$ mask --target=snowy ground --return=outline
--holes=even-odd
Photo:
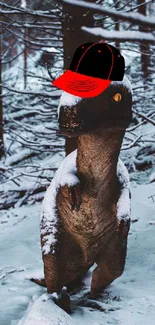
[[[154,239],[155,227],[155,202],[149,197],[155,194],[155,190],[154,183],[146,185],[138,185],[132,182],[132,217],[133,221],[129,237],[128,252],[125,271],[122,277],[116,280],[95,302],[87,298],[91,273],[89,273],[84,282],[83,288],[79,292],[72,295],[72,316],[66,314],[55,305],[52,300],[47,299],[46,290],[30,282],[28,278],[31,274],[42,270],[42,264],[39,237],[40,204],[21,207],[6,211],[1,211],[0,218],[0,240],[1,254],[0,277],[0,325],[14,325],[18,324],[19,320],[25,315],[24,319],[18,325],[54,325],[63,324],[68,325],[72,324],[99,325],[103,324],[122,325],[141,325],[145,324],[154,325],[155,313],[155,283],[154,279],[155,261]],[[30,302],[28,313],[25,313]]]

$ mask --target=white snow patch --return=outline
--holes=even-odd
[[[27,6],[26,0],[21,0],[21,8],[25,9]]]
[[[75,324],[73,319],[64,311],[55,304],[50,296],[51,295],[44,294],[43,295],[33,302],[31,302],[29,306],[25,316],[19,321],[18,325],[40,325],[38,324],[45,325],[71,325]]]
[[[151,33],[142,32],[138,31],[123,31],[107,30],[100,27],[97,27],[91,28],[83,26],[82,29],[92,35],[99,36],[102,38],[107,39],[113,41],[117,40],[129,42],[134,41],[135,43],[136,39],[138,41],[143,41],[147,40],[153,42],[155,41],[155,38],[153,34]]]
[[[121,194],[117,204],[117,217],[120,221],[123,217],[125,219],[129,219],[130,217],[131,210],[131,206],[129,194],[129,190],[127,188],[123,188],[121,192]]]
[[[43,46],[42,51],[45,51],[53,53],[60,53],[60,51],[54,47],[44,47]]]
[[[127,169],[122,161],[119,158],[117,168],[117,174],[119,181],[121,184],[121,192],[120,197],[117,204],[117,217],[119,220],[123,218],[128,219],[130,218],[131,213],[131,209],[130,190],[130,186],[129,175]]]
[[[31,150],[26,148],[24,149],[23,149],[19,152],[14,154],[10,157],[7,157],[6,161],[5,159],[5,165],[7,166],[15,164],[17,162],[24,160],[24,158],[30,156],[31,154]]]
[[[24,273],[24,278],[26,279],[30,279],[34,278],[32,279],[36,279],[40,280],[44,278],[44,274],[43,269],[41,270],[42,269],[37,269],[39,270],[28,271]]]
[[[58,222],[56,204],[56,198],[59,187],[65,185],[72,186],[78,183],[79,181],[76,175],[76,161],[77,151],[75,150],[63,160],[45,194],[45,196],[42,204],[41,217],[41,234],[43,235],[43,239],[44,243],[42,250],[44,254],[47,254],[51,252],[54,253],[55,251],[55,247],[58,230]]]
[[[155,182],[155,172],[153,172],[150,176],[149,180],[151,181],[149,182]]]
[[[67,105],[69,107],[78,105],[76,104],[82,100],[82,98],[81,97],[70,94],[64,91],[61,96],[60,99],[58,107],[58,111],[57,112],[59,117],[60,109],[60,107],[63,106]]]

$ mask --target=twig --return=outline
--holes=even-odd
[[[140,113],[134,109],[132,109],[133,112],[140,117],[141,117],[150,123],[155,126],[155,121],[154,121],[150,118],[144,114],[142,113]]]

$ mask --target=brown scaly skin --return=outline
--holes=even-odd
[[[125,130],[131,121],[131,113],[132,97],[130,92],[120,83],[120,85],[111,85],[100,95],[94,98],[87,99],[83,99],[74,107],[61,107],[59,120],[60,132],[64,135],[73,137],[78,135],[77,166],[77,175],[81,184],[70,189],[67,185],[59,188],[56,199],[57,205],[57,213],[59,221],[59,230],[55,254],[50,253],[42,256],[44,265],[45,279],[48,293],[56,292],[60,293],[63,287],[74,281],[84,275],[91,266],[96,262],[97,266],[92,274],[91,295],[94,296],[123,273],[126,255],[127,242],[127,238],[130,225],[130,221],[117,221],[117,203],[120,196],[121,187],[117,175],[117,162]],[[117,93],[121,93],[123,99],[119,102],[113,102],[112,97]],[[41,238],[41,244],[43,247],[43,238]]]

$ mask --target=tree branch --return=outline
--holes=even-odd
[[[12,92],[17,93],[29,95],[40,96],[52,98],[52,97],[57,98],[61,95],[61,91],[59,90],[54,90],[50,92],[36,91],[23,91],[13,88],[11,88],[7,86],[0,84],[0,86],[1,86],[6,89]]]
[[[58,9],[53,9],[48,11],[36,10],[28,9],[24,9],[20,7],[16,7],[12,6],[0,1],[0,5],[2,8],[6,8],[6,10],[0,10],[0,14],[4,15],[12,15],[16,14],[23,15],[21,14],[25,15],[25,14],[39,17],[43,17],[48,18],[53,20],[58,13],[60,13],[60,10]]]
[[[94,38],[101,40],[99,39],[103,38],[108,40],[125,42],[130,41],[145,41],[145,43],[155,44],[155,38],[153,34],[152,33],[148,33],[136,31],[112,31],[106,30],[102,28],[98,27],[94,28],[90,28],[83,26],[82,25],[82,30],[86,32],[96,37]]]
[[[82,7],[86,8],[95,13],[98,13],[107,15],[111,17],[118,18],[127,21],[131,22],[133,24],[137,25],[141,25],[152,28],[155,27],[155,21],[154,17],[150,17],[148,18],[143,15],[136,12],[132,13],[128,12],[129,13],[124,13],[120,11],[116,11],[116,10],[110,8],[108,9],[105,8],[101,5],[93,4],[85,1],[73,0],[63,0],[64,3],[67,3],[71,5],[72,6]]]
[[[132,110],[133,112],[140,117],[141,117],[150,123],[155,126],[155,121],[150,118],[144,114],[143,113],[139,113],[139,112],[133,109]]]

